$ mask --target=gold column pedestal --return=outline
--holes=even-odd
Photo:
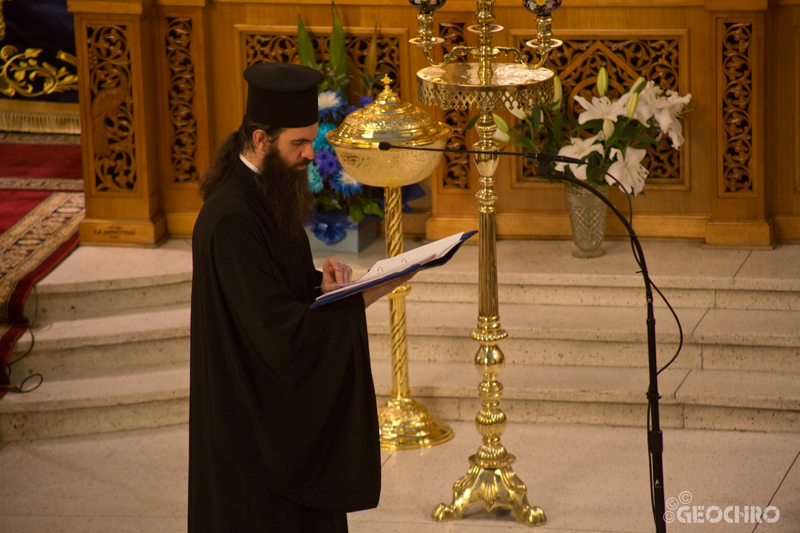
[[[476,125],[480,140],[472,148],[485,153],[473,155],[480,177],[480,190],[476,195],[479,201],[479,315],[477,327],[470,336],[481,344],[474,360],[475,368],[484,377],[478,388],[482,408],[475,418],[476,427],[483,441],[476,454],[469,457],[470,468],[467,473],[454,483],[452,504],[440,503],[431,514],[435,521],[459,520],[470,505],[481,504],[488,512],[499,507],[511,507],[518,521],[529,526],[545,525],[547,520],[543,510],[528,503],[526,485],[519,479],[511,466],[515,459],[499,441],[507,426],[506,414],[498,407],[503,387],[497,379],[505,364],[505,356],[497,345],[508,333],[500,327],[498,298],[495,213],[494,173],[499,159],[497,143],[492,140],[496,127],[491,112],[482,112]]]
[[[391,333],[392,393],[387,404],[378,409],[381,449],[390,451],[425,448],[448,442],[453,436],[452,429],[433,414],[428,408],[411,398],[408,376],[408,356],[406,326],[406,311],[405,298],[412,288],[406,283],[396,289],[388,296],[389,300]],[[403,253],[403,242],[401,189],[397,187],[386,187],[385,191],[387,256],[392,257]]]

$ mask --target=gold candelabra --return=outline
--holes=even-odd
[[[523,0],[523,6],[537,16],[537,36],[525,45],[539,57],[536,62],[527,62],[522,52],[515,48],[492,46],[492,35],[504,28],[494,24],[493,0],[477,0],[476,24],[467,29],[478,34],[478,47],[456,46],[446,53],[441,61],[435,62],[430,51],[444,40],[433,36],[433,12],[443,6],[447,0],[409,0],[418,10],[418,37],[410,41],[420,47],[431,66],[418,71],[418,95],[421,102],[446,109],[478,109],[479,115],[476,125],[479,140],[474,145],[474,159],[479,175],[480,189],[476,195],[479,202],[479,323],[470,336],[481,344],[473,363],[483,379],[478,388],[482,406],[474,421],[483,442],[475,454],[469,457],[470,469],[454,483],[452,503],[440,503],[431,514],[435,521],[459,520],[470,505],[481,504],[488,512],[498,507],[510,507],[519,522],[530,526],[546,524],[544,510],[527,502],[527,486],[518,478],[511,465],[515,459],[499,441],[507,426],[506,416],[499,406],[502,389],[498,376],[504,367],[504,355],[497,343],[508,336],[500,326],[497,276],[494,175],[498,162],[498,145],[493,139],[496,127],[492,114],[494,109],[521,109],[529,113],[534,105],[551,101],[553,93],[553,72],[542,67],[550,51],[561,44],[551,34],[551,12],[560,6],[562,0]],[[514,63],[493,63],[493,58],[505,53],[514,59]],[[471,54],[478,62],[452,62],[457,56]]]
[[[434,122],[427,113],[401,101],[389,86],[392,80],[386,76],[382,81],[385,87],[375,102],[349,115],[341,126],[327,135],[327,139],[334,147],[344,169],[359,182],[373,186],[384,187],[387,257],[393,257],[403,252],[401,186],[416,183],[428,177],[438,165],[442,154],[434,152],[420,152],[378,151],[378,144],[383,141],[397,145],[418,147],[443,148],[453,131],[448,125]],[[427,407],[413,399],[410,394],[405,299],[411,288],[407,282],[389,294],[392,380],[392,390],[390,400],[379,409],[380,439],[382,450],[399,450],[425,448],[449,441],[453,436],[452,429],[432,413]]]

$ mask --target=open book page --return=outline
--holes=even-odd
[[[328,299],[339,294],[355,291],[362,287],[380,284],[383,280],[388,281],[417,270],[423,265],[441,258],[462,242],[463,232],[428,244],[393,257],[377,261],[367,272],[357,280],[340,286],[336,289],[328,292],[316,299]]]
[[[384,276],[388,274],[406,269],[409,265],[418,264],[424,264],[432,260],[438,259],[443,256],[461,241],[463,232],[439,240],[409,251],[391,258],[384,259],[377,262],[362,276],[355,283],[372,280]]]

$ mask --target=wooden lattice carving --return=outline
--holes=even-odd
[[[131,83],[131,55],[127,26],[120,25],[114,26],[88,25],[86,35],[88,48],[89,78],[92,123],[91,129],[94,164],[94,193],[137,193],[137,176],[136,171],[134,113]]]
[[[261,62],[299,63],[296,34],[272,34],[265,32],[252,32],[244,35],[244,54],[246,67]],[[400,58],[400,39],[395,36],[381,35],[379,32],[377,45],[378,51],[377,70],[387,74],[393,79],[391,87],[396,93],[401,94],[399,78],[401,73]],[[371,35],[354,35],[345,33],[345,43],[349,58],[349,67],[351,83],[351,97],[362,93],[361,78]],[[316,53],[317,61],[328,61],[330,37],[330,29],[310,34],[313,47]],[[374,95],[382,87],[373,87],[372,91]]]
[[[169,72],[168,98],[169,114],[172,129],[171,164],[175,183],[197,182],[199,178],[196,160],[198,145],[198,131],[194,100],[196,77],[190,47],[192,39],[192,19],[183,17],[167,18],[166,44],[166,55]]]
[[[722,169],[724,189],[724,193],[753,193],[753,182],[749,164],[753,154],[752,139],[752,119],[750,111],[752,96],[752,69],[750,53],[752,38],[752,25],[748,23],[724,23],[724,32],[722,44],[722,69],[725,81],[722,104],[722,110],[724,129],[724,144]]]
[[[675,38],[643,39],[565,40],[561,46],[550,53],[546,66],[556,72],[561,79],[567,117],[574,119],[583,110],[573,98],[577,95],[591,100],[600,68],[605,66],[609,76],[609,98],[618,98],[641,76],[653,81],[663,88],[675,91],[679,90],[680,71],[679,40]],[[663,183],[673,183],[680,180],[680,151],[673,149],[665,136],[657,146],[645,146],[648,154],[642,163],[650,172],[648,181],[659,180]],[[535,164],[524,160],[522,164],[522,171],[519,181],[537,181]],[[525,36],[517,44],[524,49]]]
[[[442,184],[444,189],[469,189],[470,157],[466,154],[444,153],[445,167]],[[444,112],[444,122],[453,128],[453,134],[447,144],[447,149],[464,150],[468,148],[466,137],[466,127],[469,117],[468,110],[450,109]],[[445,40],[443,48],[450,49],[454,46],[466,45],[466,23],[462,22],[439,23],[439,36]],[[462,61],[467,59],[459,55],[458,60]]]

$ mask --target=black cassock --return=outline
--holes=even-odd
[[[321,273],[314,268],[307,237],[280,232],[265,208],[251,170],[238,160],[233,173],[207,200],[199,214],[193,234],[193,276],[191,322],[191,376],[189,490],[189,532],[346,531],[346,512],[372,508],[378,504],[380,488],[380,458],[376,401],[370,366],[364,303],[359,294],[312,310],[308,307],[320,293]]]

